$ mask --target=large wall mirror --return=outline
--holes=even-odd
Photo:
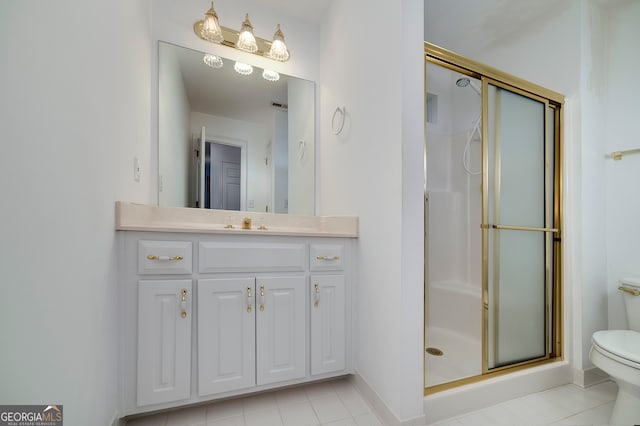
[[[159,89],[159,180],[159,206],[191,207],[311,215],[315,214],[315,86],[313,82],[280,74],[278,81],[270,81],[263,77],[264,70],[254,67],[251,75],[242,75],[234,69],[235,61],[220,58],[223,67],[217,68],[207,65],[204,60],[205,53],[159,41],[158,69]]]

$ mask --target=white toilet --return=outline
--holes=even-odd
[[[592,337],[592,345],[589,356],[594,365],[608,374],[618,384],[619,389],[610,421],[611,425],[640,425],[640,279],[621,279],[619,289],[623,291],[629,330],[607,330],[595,332]]]

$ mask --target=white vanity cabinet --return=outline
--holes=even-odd
[[[346,323],[346,300],[345,277],[344,273],[345,261],[344,245],[338,243],[324,242],[310,244],[310,270],[312,274],[310,278],[311,288],[310,308],[311,334],[310,352],[311,356],[311,374],[315,375],[329,373],[343,370],[346,365],[346,328],[341,325]]]
[[[344,275],[317,275],[311,276],[312,290],[312,295],[310,303],[311,335],[310,353],[311,357],[311,374],[315,375],[344,370],[346,365],[346,328],[342,326],[346,323],[346,304],[345,281]]]
[[[278,277],[198,279],[198,392],[200,397],[255,386],[287,381],[305,377],[307,353],[306,346],[306,289],[304,276],[282,276]]]
[[[352,373],[351,358],[351,290],[355,275],[351,267],[354,239],[342,237],[215,234],[178,232],[126,231],[121,233],[121,391],[122,416],[149,412],[344,375]]]
[[[256,304],[258,308],[256,315],[257,334],[256,339],[257,364],[256,381],[258,385],[264,385],[296,379],[305,377],[307,369],[307,347],[306,343],[307,331],[307,317],[306,304],[307,296],[304,276],[293,276],[289,277],[263,277],[256,280]]]
[[[203,396],[251,387],[255,385],[256,358],[255,347],[256,316],[255,303],[255,278],[227,278],[225,279],[200,279],[198,283],[198,395]]]
[[[142,280],[138,286],[138,312],[137,401],[140,406],[187,399],[190,393],[191,330],[191,313],[190,304],[192,280]]]

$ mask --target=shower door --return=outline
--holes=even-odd
[[[483,373],[547,358],[552,351],[551,315],[552,297],[551,284],[554,271],[553,239],[558,230],[554,228],[554,207],[555,168],[554,163],[555,113],[548,100],[483,77],[483,131],[483,262],[483,337],[484,345]]]

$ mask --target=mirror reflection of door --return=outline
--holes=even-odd
[[[241,147],[228,145],[207,141],[205,145],[205,177],[204,182],[205,208],[240,211],[241,189]]]

